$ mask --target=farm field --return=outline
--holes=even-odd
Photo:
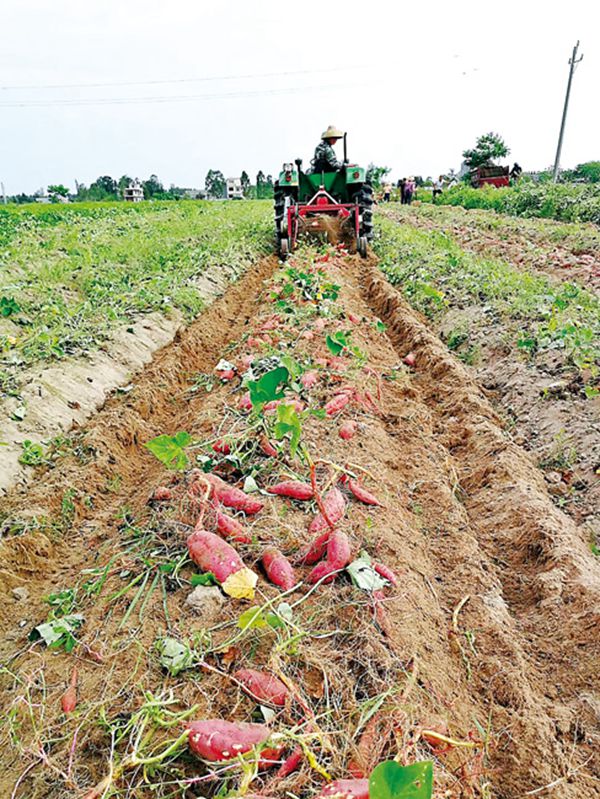
[[[38,348],[42,327],[33,325],[34,350],[9,331],[6,401],[23,391],[31,369],[93,355],[99,344],[110,351],[112,330],[143,314],[179,312],[188,324],[90,418],[68,433],[27,483],[14,486],[2,500],[2,698],[0,795],[20,799],[236,796],[316,797],[329,780],[355,779],[350,796],[367,797],[366,779],[380,762],[397,759],[380,780],[405,779],[414,798],[600,797],[597,612],[600,582],[594,526],[598,520],[598,296],[588,281],[564,282],[551,266],[553,230],[504,227],[506,247],[486,245],[487,225],[439,208],[380,208],[374,253],[366,261],[331,246],[303,247],[284,265],[269,255],[271,208],[265,203],[149,206],[139,211],[106,209],[51,221],[26,216],[8,225],[1,257],[13,274],[0,290],[20,307],[5,318],[38,317],[44,295],[63,298],[58,320],[43,322],[64,345],[54,352]],[[254,750],[236,726],[226,746],[206,741],[206,728],[191,721],[254,723]],[[555,237],[564,252],[595,254],[592,230],[569,230]],[[227,277],[207,303],[196,287],[197,279],[224,272]],[[87,334],[68,346],[63,318],[79,314]],[[90,275],[111,285],[97,301]]]
[[[0,492],[24,477],[23,463],[33,465],[52,460],[63,444],[62,433],[74,424],[82,424],[116,387],[127,385],[127,377],[149,361],[156,350],[172,341],[175,335],[248,266],[270,249],[270,204],[250,201],[239,208],[223,203],[169,202],[148,204],[100,203],[30,206],[0,210],[0,345],[3,360],[0,365],[1,441],[8,445],[0,469]],[[44,451],[39,446],[40,439],[48,442]]]

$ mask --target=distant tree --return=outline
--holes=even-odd
[[[164,194],[164,189],[163,185],[155,174],[152,174],[147,180],[142,182],[142,185],[145,199],[160,199],[159,195]]]
[[[274,189],[273,178],[270,174],[266,176],[263,188],[263,198],[268,199],[272,199],[274,195]]]
[[[205,190],[208,197],[214,199],[221,199],[225,197],[226,182],[223,173],[219,170],[210,169],[207,174],[205,180]]]
[[[59,197],[67,197],[69,193],[69,189],[62,184],[55,184],[47,186],[48,194],[52,202],[59,202]]]
[[[375,189],[379,189],[381,187],[383,179],[392,169],[388,167],[378,166],[371,162],[368,166],[366,176],[367,179]]]
[[[118,181],[117,185],[119,196],[122,197],[124,190],[132,183],[132,178],[124,173]]]
[[[260,169],[256,177],[256,198],[261,200],[264,196],[266,179],[264,173]]]
[[[92,183],[87,191],[87,195],[86,199],[94,201],[113,200],[117,200],[117,183],[111,176],[102,176]]]
[[[491,132],[478,137],[474,148],[465,150],[462,154],[468,167],[473,170],[478,167],[492,164],[495,159],[503,158],[509,155],[510,151],[503,139],[500,135],[493,132]]]
[[[241,179],[240,177],[243,193],[246,198],[249,196],[251,184],[249,174],[244,170],[241,174]]]
[[[574,171],[575,178],[583,179],[587,182],[594,183],[600,182],[600,161],[590,161],[577,165]]]

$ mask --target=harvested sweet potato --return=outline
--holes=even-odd
[[[348,440],[352,438],[356,434],[357,428],[357,422],[353,420],[347,420],[340,425],[339,433],[339,437],[344,440]]]
[[[276,778],[283,779],[298,769],[304,758],[304,753],[301,747],[297,747],[284,761],[276,773]]]
[[[296,557],[294,563],[301,564],[311,565],[322,559],[325,555],[330,535],[330,530],[328,529],[325,533],[317,537],[299,552]]]
[[[382,577],[390,582],[393,586],[397,586],[398,579],[396,575],[391,568],[384,564],[377,562],[373,562],[372,565],[376,572]]]
[[[213,573],[218,581],[222,583],[231,575],[244,568],[244,563],[235,549],[229,544],[217,535],[208,531],[196,528],[187,540],[188,551],[191,559],[204,571]]]
[[[242,511],[247,514],[252,515],[258,513],[264,506],[263,502],[250,496],[240,489],[229,485],[216,475],[208,473],[203,476],[210,483],[212,490],[212,495],[225,506],[231,508]]]
[[[327,516],[331,523],[335,524],[343,518],[346,508],[346,502],[342,494],[337,487],[333,487],[327,494],[323,501],[323,505]],[[321,512],[312,521],[309,528],[309,533],[313,534],[317,534],[329,529],[329,524]]]
[[[325,411],[328,416],[333,416],[341,412],[346,405],[351,401],[351,395],[345,392],[336,395],[325,404]]]
[[[262,562],[269,580],[274,584],[286,591],[291,589],[298,582],[292,566],[288,559],[275,547],[268,547],[264,552],[262,558]]]
[[[347,535],[340,531],[334,531],[328,541],[327,550],[327,561],[335,570],[342,569],[351,561],[351,549],[349,540]]]
[[[278,678],[266,672],[260,671],[253,669],[241,669],[234,673],[234,677],[242,684],[249,695],[260,702],[266,703],[281,707],[285,705],[290,693],[286,685]]]
[[[76,668],[74,666],[72,673],[69,686],[61,698],[61,707],[64,713],[67,714],[71,713],[75,710],[77,702],[77,687],[78,673]]]
[[[313,489],[311,485],[300,481],[286,480],[267,488],[267,492],[274,494],[298,500],[308,500],[313,498]]]
[[[169,501],[172,499],[172,492],[170,488],[163,486],[158,486],[154,491],[152,495],[151,499],[158,502]]]
[[[236,519],[225,514],[217,510],[216,517],[216,523],[218,532],[225,538],[229,538],[238,543],[251,543],[252,537],[249,531]]]
[[[317,564],[309,574],[306,579],[309,584],[314,584],[323,579],[323,583],[330,583],[334,581],[336,568],[327,561],[325,560]]]
[[[226,761],[251,751],[253,747],[265,744],[271,735],[271,730],[266,725],[252,723],[234,722],[218,719],[196,721],[189,724],[189,747],[194,754],[207,761],[216,762]],[[260,764],[265,765],[275,765],[282,748],[268,748],[262,750],[260,756]]]
[[[366,777],[362,779],[341,779],[333,781],[323,788],[321,792],[314,799],[320,799],[323,797],[336,797],[336,799],[369,799],[369,781]]]
[[[360,501],[368,505],[381,506],[382,504],[375,495],[370,492],[361,485],[358,480],[350,479],[347,482],[348,487],[353,495]]]

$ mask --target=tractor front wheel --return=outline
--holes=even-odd
[[[373,237],[373,190],[371,184],[365,183],[361,188],[358,194],[357,200],[362,218],[361,233],[369,242]]]
[[[368,242],[366,236],[358,236],[357,239],[357,251],[362,258],[367,258],[367,253]]]
[[[289,253],[289,240],[286,236],[279,239],[279,253],[281,261],[285,261]]]

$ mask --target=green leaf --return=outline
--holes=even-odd
[[[375,325],[376,329],[380,332],[384,332],[387,328],[386,324],[384,323],[379,319],[377,319]]]
[[[193,665],[194,654],[189,645],[182,643],[171,637],[166,637],[158,642],[159,658],[161,666],[167,670],[172,676],[176,676],[177,674]]]
[[[260,409],[265,403],[284,398],[284,393],[280,386],[282,385],[287,386],[289,379],[289,372],[286,367],[280,366],[264,374],[257,381],[249,380],[247,384],[250,394],[251,403],[255,409]]]
[[[79,627],[84,623],[84,617],[80,614],[71,614],[64,617],[43,623],[37,626],[29,633],[29,641],[36,641],[42,639],[47,646],[56,649],[64,646],[66,652],[71,652],[77,642],[74,634]]]
[[[8,317],[14,313],[17,313],[21,310],[19,305],[13,297],[2,296],[0,299],[0,316],[4,317]]]
[[[349,344],[349,333],[345,333],[341,331],[338,331],[332,335],[326,335],[326,344],[331,353],[336,356],[340,354]]]
[[[583,388],[587,399],[592,399],[600,395],[600,389],[587,385]]]
[[[184,448],[192,442],[192,437],[187,432],[181,431],[172,436],[165,434],[159,436],[151,440],[144,445],[162,463],[169,468],[181,470],[186,468],[188,464],[188,458]]]
[[[294,405],[281,404],[277,408],[278,421],[274,424],[274,434],[277,440],[281,440],[288,435],[290,436],[290,454],[294,458],[302,435],[302,424]]]
[[[359,557],[349,564],[346,569],[354,585],[365,591],[371,591],[380,590],[390,583],[380,576],[376,571],[371,564],[371,557],[364,551],[360,553]]]
[[[433,761],[423,761],[407,766],[403,766],[394,761],[385,761],[377,766],[372,773],[369,780],[369,799],[431,799],[433,791]]]
[[[268,624],[259,606],[253,606],[242,613],[238,619],[237,626],[242,630],[265,627]]]
[[[201,574],[192,574],[190,582],[193,587],[199,586],[203,586],[218,585],[218,582],[215,576],[212,572],[208,572]]]

